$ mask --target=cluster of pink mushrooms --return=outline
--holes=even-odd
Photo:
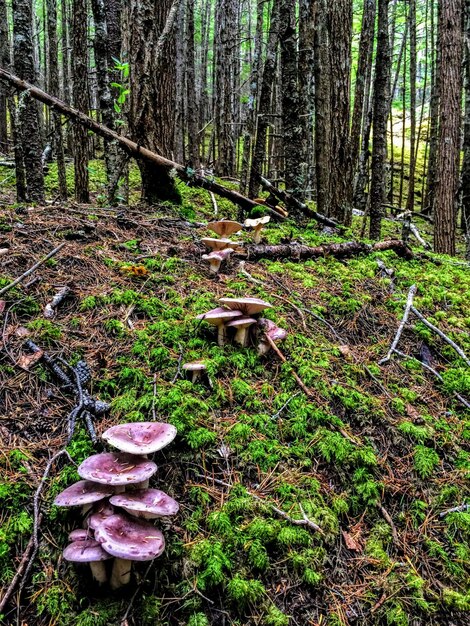
[[[70,543],[63,552],[64,559],[72,562],[89,564],[94,578],[98,583],[106,583],[111,569],[110,587],[116,589],[129,583],[133,561],[151,561],[163,553],[165,546],[163,533],[147,520],[175,515],[179,509],[179,504],[163,491],[149,488],[149,480],[157,470],[157,465],[147,457],[169,444],[176,436],[176,428],[170,424],[154,422],[140,422],[113,426],[102,434],[103,439],[119,451],[96,454],[86,459],[78,468],[78,474],[83,479],[67,488],[55,498],[54,505],[68,507],[81,506],[84,519],[83,527],[72,531],[69,536]],[[107,567],[106,562],[114,558],[112,566]]]
[[[228,259],[234,250],[239,250],[243,247],[243,242],[230,240],[228,237],[238,232],[244,227],[253,229],[254,235],[254,243],[259,243],[261,240],[261,231],[264,225],[270,221],[270,216],[266,216],[256,219],[246,219],[243,225],[235,221],[225,220],[210,222],[206,227],[220,237],[218,238],[206,237],[201,240],[212,252],[202,255],[202,259],[209,262],[210,266],[210,272],[214,274],[218,273],[222,263]]]
[[[219,299],[221,306],[197,316],[197,320],[204,320],[217,328],[218,345],[223,346],[228,342],[232,333],[234,342],[243,347],[247,347],[251,343],[257,341],[257,351],[260,356],[267,354],[272,347],[271,342],[276,343],[283,340],[287,335],[287,331],[279,327],[272,321],[259,316],[264,310],[274,308],[271,304],[257,298],[247,297],[245,298],[223,298]],[[196,382],[207,368],[203,360],[183,364],[183,369],[192,373],[192,382]]]

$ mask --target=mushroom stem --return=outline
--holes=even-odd
[[[255,244],[259,244],[261,240],[261,231],[264,225],[260,224],[256,226],[254,230],[254,242]]]
[[[201,376],[201,372],[200,370],[196,370],[192,372],[192,376],[191,381],[192,383],[196,383],[200,378]]]
[[[139,483],[135,483],[137,484],[133,485],[134,489],[138,490],[147,489],[149,488],[149,479],[142,481]]]
[[[105,564],[103,561],[95,561],[90,563],[90,567],[93,578],[95,580],[100,584],[103,584],[107,582],[107,574]]]
[[[268,353],[271,348],[270,344],[264,341],[261,341],[258,345],[258,355],[261,356],[262,356]]]
[[[247,345],[247,340],[248,336],[247,331],[247,327],[246,327],[240,326],[242,327],[238,327],[234,338],[234,341],[240,345],[244,347]]]
[[[130,578],[132,566],[132,561],[127,559],[115,558],[114,562],[111,576],[110,585],[112,589],[117,589],[128,584],[130,582]]]
[[[222,323],[217,325],[218,333],[218,345],[222,347],[223,346],[224,346],[226,342],[226,338],[227,338],[225,325],[222,321]]]
[[[221,261],[217,259],[211,259],[210,262],[210,273],[215,274],[217,274],[219,270],[221,265]]]

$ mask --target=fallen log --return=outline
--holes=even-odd
[[[344,259],[370,253],[391,250],[400,257],[409,260],[415,258],[412,250],[399,240],[387,240],[371,245],[366,243],[353,241],[349,242],[326,244],[314,247],[291,243],[279,245],[249,245],[234,252],[231,258],[237,258],[252,261],[263,259],[276,260],[287,259],[293,261],[305,260],[331,256],[338,259]],[[179,247],[172,246],[166,249],[164,253],[170,256],[179,256],[183,258],[189,254],[198,257],[206,251],[202,247],[195,245],[191,246]]]
[[[184,166],[151,151],[128,138],[115,132],[62,101],[14,75],[0,66],[0,79],[21,91],[27,91],[32,97],[61,114],[79,123],[96,134],[109,140],[117,142],[124,151],[134,158],[148,161],[157,167],[175,171],[178,177],[192,185],[201,187],[233,202],[244,210],[249,211],[261,205],[233,190],[228,189],[208,177],[199,175],[191,169]],[[278,219],[282,219],[278,212],[263,205],[266,211]]]

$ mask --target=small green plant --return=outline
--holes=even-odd
[[[265,589],[261,582],[255,579],[249,580],[243,578],[239,575],[237,575],[230,580],[227,586],[227,593],[229,597],[238,610],[243,611],[247,609],[251,605],[255,605],[265,594]]]
[[[417,445],[414,450],[414,466],[416,471],[422,480],[430,477],[440,462],[439,457],[435,450],[422,445]]]

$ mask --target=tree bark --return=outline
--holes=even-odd
[[[72,67],[73,78],[72,83],[72,96],[74,105],[77,109],[86,114],[88,110],[88,71],[87,38],[88,31],[87,24],[87,0],[73,0],[73,44]],[[89,182],[88,161],[89,155],[87,130],[81,125],[75,125],[73,129],[74,143],[75,200],[80,203],[89,203]]]
[[[284,179],[287,192],[300,200],[303,196],[305,188],[304,172],[305,168],[302,164],[302,158],[303,126],[301,122],[298,77],[298,65],[296,35],[296,18],[295,14],[296,0],[280,0],[279,19],[281,27],[280,37],[281,59],[282,118],[283,132],[283,147]],[[307,77],[302,77],[304,81]]]
[[[160,154],[171,156],[174,152],[175,94],[175,44],[174,27],[175,13],[179,5],[177,0],[173,3],[169,0],[129,0],[131,32],[129,48],[130,74],[130,103],[129,126],[131,134],[136,140],[138,144]],[[142,179],[142,195],[145,202],[151,205],[166,200],[180,202],[180,196],[169,169],[150,166],[147,161],[138,161]]]
[[[410,211],[414,211],[415,189],[416,151],[416,91],[417,69],[417,47],[416,0],[409,0],[409,21],[410,43],[410,73],[409,77],[410,85],[410,146],[409,169],[408,195],[407,197],[406,210]]]
[[[439,87],[438,80],[440,61],[439,49],[440,51],[439,32],[437,36],[437,48],[435,45],[434,20],[435,6],[433,0],[431,0],[430,17],[431,45],[434,61],[432,65],[431,81],[430,116],[429,151],[428,166],[426,178],[426,189],[423,212],[427,214],[433,213],[434,209],[434,200],[436,177],[438,140],[439,128]]]
[[[440,100],[439,131],[437,162],[437,177],[435,187],[434,218],[435,222],[434,235],[434,247],[436,252],[455,255],[456,216],[456,196],[458,188],[458,171],[460,144],[462,77],[461,69],[462,65],[462,0],[449,0],[439,6],[439,21],[438,25],[440,45],[440,60],[438,81],[443,94]]]
[[[187,99],[187,117],[188,149],[189,165],[197,170],[200,166],[198,133],[197,123],[198,117],[198,105],[196,85],[195,48],[195,18],[194,11],[195,0],[187,0],[186,13],[186,40],[187,44],[186,57]]]
[[[465,0],[465,19],[464,24],[465,48],[465,101],[464,124],[463,159],[461,177],[462,201],[462,225],[468,239],[470,235],[470,0]]]
[[[390,68],[391,62],[388,23],[388,16],[389,0],[378,0],[378,27],[374,90],[373,119],[373,138],[371,174],[370,205],[370,226],[369,235],[372,240],[376,240],[380,238],[386,191],[387,124],[387,120],[389,112],[390,84]]]
[[[60,96],[58,57],[57,28],[57,19],[56,0],[47,0],[47,20],[48,46],[49,86],[50,93],[56,97]],[[68,195],[67,186],[63,139],[62,122],[60,114],[54,111],[52,115],[54,130],[54,147],[56,155],[58,173],[59,193],[61,199],[66,200]]]
[[[299,57],[298,64],[299,86],[299,101],[300,121],[302,128],[301,160],[302,176],[304,187],[304,194],[307,199],[311,199],[314,182],[314,115],[315,111],[314,100],[314,41],[317,3],[312,0],[299,0]]]
[[[7,68],[10,66],[9,31],[8,30],[8,18],[6,0],[0,0],[0,66]],[[7,116],[7,97],[8,93],[5,86],[0,86],[0,152],[7,153],[8,151],[8,139]]]
[[[329,215],[341,223],[349,225],[352,219],[352,178],[350,132],[350,83],[352,28],[352,0],[336,0],[329,5],[329,25],[330,75],[331,84],[330,93],[331,101],[330,110],[331,114],[330,183],[330,200]]]
[[[28,93],[22,93],[19,99],[17,119],[21,136],[24,166],[26,173],[27,200],[39,203],[44,203],[44,183],[42,161],[41,162],[42,148],[40,130],[39,111],[36,103]],[[13,49],[15,70],[20,78],[29,82],[36,82],[36,77],[32,36],[32,0],[13,0]]]

